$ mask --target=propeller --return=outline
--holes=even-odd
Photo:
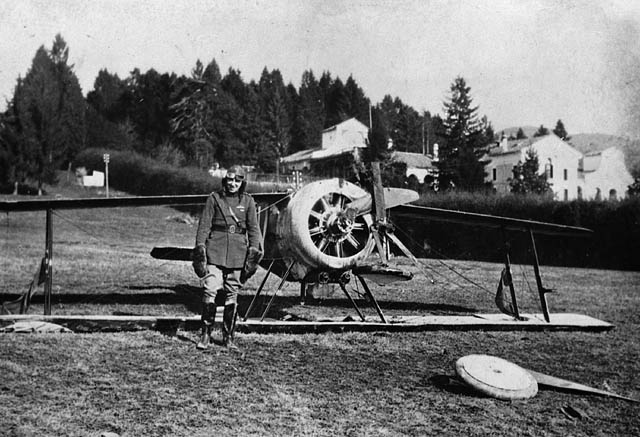
[[[422,268],[421,264],[410,251],[398,238],[393,232],[393,225],[388,221],[387,211],[391,208],[418,200],[419,196],[415,191],[407,189],[397,188],[383,188],[379,161],[373,161],[371,164],[373,180],[373,202],[375,223],[372,224],[373,231],[372,234],[380,257],[383,264],[388,265],[388,259],[387,250],[389,246],[389,242],[393,242],[416,266]],[[369,212],[371,209],[371,205],[369,205]]]

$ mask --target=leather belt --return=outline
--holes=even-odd
[[[242,234],[246,233],[246,229],[235,225],[230,225],[226,226],[222,225],[215,225],[211,228],[216,231],[221,231],[233,234],[235,233],[238,234]]]

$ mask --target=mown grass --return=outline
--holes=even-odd
[[[496,355],[541,372],[640,398],[639,293],[640,273],[553,267],[544,267],[543,282],[557,291],[549,296],[552,312],[580,312],[609,321],[617,327],[605,333],[563,332],[462,332],[305,334],[238,334],[241,353],[234,353],[217,346],[203,353],[195,350],[196,331],[180,331],[174,336],[152,331],[91,334],[0,334],[0,435],[42,435],[93,436],[109,430],[123,436],[288,435],[502,435],[556,436],[640,435],[639,405],[619,400],[544,390],[528,401],[505,402],[483,397],[449,382],[456,358],[475,353]],[[167,207],[70,211],[55,216],[53,314],[116,314],[195,315],[199,310],[198,285],[188,263],[156,261],[147,254],[154,245],[192,245],[195,226],[178,220],[182,216]],[[404,260],[397,260],[416,274],[412,281],[372,287],[388,317],[402,314],[495,312],[493,296],[501,266],[489,263],[425,261],[425,271],[415,269]],[[4,215],[0,222],[0,302],[26,289],[44,249],[44,216],[38,212]],[[338,289],[321,290],[316,301],[301,308],[297,303],[298,285],[288,284],[269,316],[278,318],[287,313],[307,318],[356,316]],[[537,312],[537,296],[527,290],[533,279],[531,269],[515,265],[514,274],[523,312]],[[263,271],[251,280],[241,299],[243,309],[262,276]],[[560,409],[569,405],[583,412],[582,419],[569,419]],[[482,291],[465,283],[449,266],[487,289]],[[368,317],[375,318],[375,311],[361,299],[357,300]],[[39,293],[30,312],[42,313],[42,299]]]

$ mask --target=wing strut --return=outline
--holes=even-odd
[[[384,324],[388,323],[378,303],[367,284],[363,277],[359,275],[357,275],[357,276],[363,287],[366,294],[367,295],[368,295],[372,302],[379,316]]]
[[[543,287],[540,273],[538,256],[533,232],[530,227],[529,231],[532,247],[534,272],[541,305],[541,308],[546,322],[550,323],[550,318],[548,306],[546,298],[546,293],[553,291],[544,287]]]
[[[354,300],[350,295],[347,290],[345,285],[343,282],[339,282],[339,284],[342,290],[356,311],[361,320],[361,321],[365,322],[365,318],[361,311]]]
[[[44,297],[44,315],[51,315],[51,304],[52,282],[53,268],[52,270],[53,248],[53,234],[52,213],[52,209],[48,208],[46,211],[46,244],[44,261],[45,265],[45,274]]]
[[[243,321],[246,322],[257,300],[263,289],[275,263],[275,259],[271,261],[271,262],[264,277],[253,298],[244,316]]]
[[[510,253],[510,245],[506,237],[505,229],[502,229],[502,233],[504,244],[504,258],[505,266],[501,274],[495,299],[495,302],[500,311],[508,315],[513,317],[517,320],[521,321],[526,319],[520,316],[511,270]],[[503,286],[507,286],[510,292],[511,302],[505,301]]]
[[[260,321],[263,322],[267,314],[270,309],[277,294],[283,287],[288,276],[294,265],[296,261],[295,260],[291,260],[288,266],[286,271],[282,277],[280,282],[277,288],[269,301],[267,306],[262,315]]]

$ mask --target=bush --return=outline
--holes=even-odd
[[[590,228],[594,231],[592,238],[587,238],[535,235],[539,259],[542,264],[631,270],[640,270],[640,257],[634,256],[635,248],[640,247],[640,199],[634,196],[621,201],[582,201],[562,202],[554,201],[545,196],[487,195],[455,193],[422,195],[419,204],[426,206],[517,218]],[[395,217],[394,222],[408,235],[398,235],[426,256],[462,259],[476,259],[494,262],[503,262],[505,255],[505,238],[510,247],[512,261],[518,263],[530,263],[533,257],[529,235],[525,232],[508,232],[468,225],[431,221],[426,225]]]
[[[110,153],[109,172],[109,181],[110,187],[137,195],[180,195],[208,193],[217,188],[216,181],[209,176],[207,172],[199,169],[186,167],[176,167],[168,163],[160,162],[131,151],[119,151],[96,149],[87,149],[79,154],[76,158],[76,166],[83,166],[90,170],[104,170],[103,153]]]

